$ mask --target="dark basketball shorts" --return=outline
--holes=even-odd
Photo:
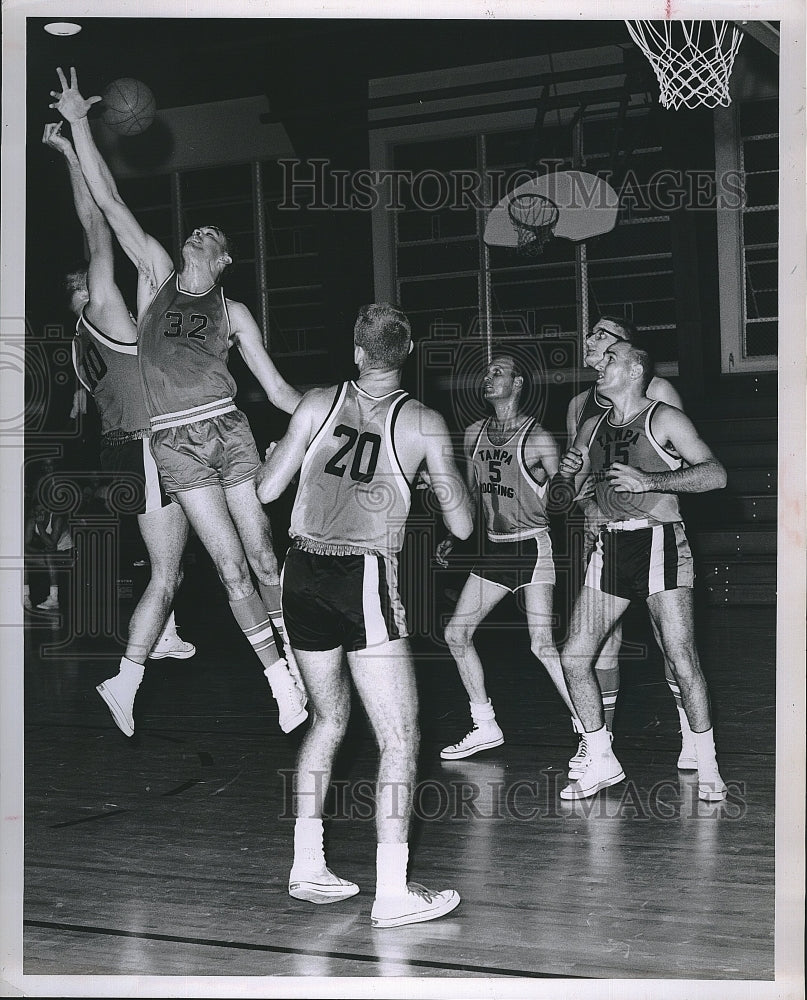
[[[517,541],[503,542],[485,539],[482,559],[471,569],[471,574],[513,592],[532,584],[554,584],[556,578],[551,539],[548,531],[542,531],[538,535]]]
[[[100,456],[100,469],[110,477],[110,484],[106,492],[106,504],[114,513],[138,515],[160,509],[169,505],[171,501],[164,488],[155,462],[150,449],[149,436],[145,435],[132,440],[126,436],[116,440],[113,435],[102,437]]]
[[[594,548],[589,558],[584,585],[596,590],[629,600],[642,599],[659,592],[694,586],[694,572],[692,555],[682,522],[674,522],[642,528],[633,531],[601,530],[598,534]]]
[[[375,554],[349,555],[320,554],[303,550],[295,545],[287,553],[281,574],[283,615],[292,648],[308,651],[324,651],[342,647],[349,652],[366,649],[408,636],[405,613],[398,591],[397,558]]]
[[[247,417],[241,410],[233,409],[220,415],[191,423],[151,430],[151,450],[168,492],[173,493],[219,484],[226,490],[253,478],[261,464],[260,458]]]

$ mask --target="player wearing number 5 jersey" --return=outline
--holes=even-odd
[[[522,407],[526,377],[521,365],[511,355],[495,355],[484,372],[483,389],[486,402],[493,408],[493,416],[472,424],[465,432],[468,487],[480,498],[486,529],[483,551],[464,586],[444,635],[469,698],[472,728],[462,740],[441,750],[441,758],[454,761],[503,744],[504,738],[485,686],[483,665],[474,645],[474,634],[483,620],[508,594],[514,594],[525,608],[532,652],[546,668],[569,711],[573,713],[552,631],[555,572],[546,511],[546,493],[549,478],[557,472],[558,448],[553,439]],[[452,545],[449,539],[438,547],[438,560],[444,563]]]
[[[85,235],[89,254],[89,264],[72,271],[64,278],[70,309],[78,317],[72,347],[73,363],[81,388],[76,392],[77,401],[85,391],[93,396],[101,422],[100,467],[115,483],[135,492],[137,501],[127,505],[128,511],[137,515],[138,526],[148,553],[151,568],[150,579],[130,618],[127,645],[117,673],[96,688],[107,705],[117,726],[127,737],[134,734],[134,698],[144,674],[146,657],[193,657],[195,645],[180,639],[171,606],[182,577],[181,560],[189,528],[181,508],[171,503],[160,485],[159,475],[149,449],[149,422],[138,372],[136,327],[115,280],[112,235],[85,182],[72,143],[61,134],[61,124],[50,123],[44,128],[43,143],[62,154],[68,171],[75,209]]]
[[[264,348],[261,333],[245,305],[225,298],[219,282],[234,256],[227,236],[216,226],[197,227],[183,244],[179,269],[164,248],[143,230],[118,193],[114,179],[95,144],[87,118],[88,109],[101,98],[82,98],[73,68],[69,85],[61,69],[57,70],[62,91],[52,91],[54,106],[71,124],[76,151],[89,189],[126,253],[138,269],[139,361],[151,426],[151,449],[165,485],[181,506],[216,567],[235,618],[260,661],[278,704],[280,727],[287,732],[306,720],[305,695],[277,646],[283,633],[279,574],[268,518],[255,493],[254,476],[261,463],[246,417],[233,402],[235,383],[227,368],[227,350],[235,345],[274,405],[291,414],[301,395],[281,377]],[[254,588],[252,573],[257,578],[260,595]]]
[[[376,821],[378,838],[376,896],[370,916],[375,927],[391,927],[438,918],[460,903],[455,890],[433,891],[407,881],[408,839],[418,747],[417,691],[404,614],[397,588],[397,561],[410,504],[410,487],[424,461],[449,530],[464,538],[473,530],[469,498],[452,456],[452,446],[443,418],[400,390],[401,370],[412,345],[409,323],[404,314],[389,304],[362,306],[355,325],[354,339],[358,381],[308,392],[291,420],[288,433],[270,455],[259,477],[258,494],[265,503],[280,495],[299,469],[300,480],[291,519],[292,545],[283,570],[283,607],[291,642],[313,704],[313,720],[301,746],[297,762],[294,849],[288,892],[295,898],[326,904],[357,894],[359,886],[330,872],[324,859],[322,815],[334,759],[345,733],[350,709],[351,676],[379,743]]]

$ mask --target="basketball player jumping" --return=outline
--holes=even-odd
[[[149,421],[138,369],[136,327],[114,278],[114,257],[111,231],[88,189],[72,144],[61,133],[61,124],[46,124],[42,142],[62,155],[68,171],[76,212],[84,232],[89,252],[89,266],[67,274],[66,281],[70,307],[77,318],[72,357],[79,381],[93,397],[99,412],[102,433],[100,463],[103,472],[131,477],[143,484],[142,509],[137,512],[138,526],[151,563],[151,578],[130,619],[127,647],[117,673],[96,688],[106,703],[118,728],[128,737],[134,734],[133,706],[136,694],[143,677],[146,658],[175,657],[185,659],[196,654],[194,645],[179,638],[171,606],[182,577],[181,559],[188,535],[188,523],[179,505],[172,503],[162,488],[149,447]]]
[[[444,634],[470,701],[472,729],[459,743],[444,748],[439,756],[447,760],[461,759],[504,743],[504,737],[485,687],[483,667],[472,638],[483,619],[510,593],[524,600],[532,653],[542,662],[574,718],[574,710],[568,693],[552,632],[555,573],[546,509],[546,494],[549,479],[558,472],[559,453],[554,438],[523,410],[525,375],[514,357],[506,354],[494,356],[484,371],[483,392],[495,415],[475,422],[465,430],[466,477],[470,491],[478,494],[484,512],[488,543],[484,553],[466,581],[453,614]],[[452,546],[451,536],[438,546],[437,559],[443,566]],[[575,728],[579,731],[579,721],[574,719]]]
[[[370,917],[375,927],[392,927],[434,919],[451,911],[461,900],[454,890],[433,891],[407,881],[409,827],[419,739],[417,691],[405,617],[397,586],[397,564],[410,504],[411,486],[423,461],[448,529],[462,539],[473,530],[470,501],[456,466],[445,420],[400,389],[402,367],[413,346],[407,317],[391,305],[373,304],[360,309],[354,331],[354,358],[359,371],[359,380],[308,392],[293,416],[287,434],[270,454],[258,478],[258,496],[267,504],[280,495],[300,469],[300,480],[289,529],[293,541],[283,569],[283,608],[290,639],[313,706],[313,720],[300,747],[296,774],[294,856],[288,891],[295,898],[326,904],[357,894],[359,887],[327,869],[323,845],[323,807],[335,756],[347,730],[352,678],[379,745],[376,816],[378,842],[376,894]]]
[[[62,92],[51,91],[55,108],[71,123],[76,153],[91,193],[121,245],[138,270],[137,304],[139,329],[138,356],[151,427],[150,446],[165,487],[181,507],[215,565],[237,622],[262,664],[278,706],[280,726],[286,733],[307,719],[306,695],[279,651],[275,631],[283,638],[279,574],[268,518],[256,496],[254,477],[261,463],[246,416],[235,405],[236,384],[227,366],[229,348],[235,344],[272,403],[289,414],[297,407],[301,395],[281,377],[264,348],[257,324],[245,304],[225,298],[220,280],[232,258],[226,235],[214,225],[196,228],[182,246],[180,269],[176,269],[167,251],[143,229],[121,199],[112,176],[94,142],[87,117],[88,109],[101,97],[82,98],[73,68],[69,85],[61,69],[57,69]],[[255,590],[250,571],[256,576],[260,593]]]
[[[591,474],[597,513],[602,518],[589,560],[584,585],[572,612],[568,639],[562,654],[563,670],[589,746],[580,774],[561,791],[561,799],[583,799],[625,778],[612,747],[604,719],[602,698],[593,665],[601,644],[633,600],[645,600],[666,659],[676,678],[693,737],[698,773],[698,795],[703,800],[718,801],[726,797],[726,787],[718,771],[707,688],[694,640],[692,557],[681,519],[677,494],[705,492],[725,487],[726,473],[684,412],[646,396],[654,365],[648,352],[618,339],[607,350],[599,366],[598,391],[612,402],[612,409],[585,421],[560,463],[558,475],[552,484],[553,497],[578,495],[581,484]]]
[[[604,643],[595,663],[596,675],[602,694],[606,726],[611,733],[620,681],[619,656],[622,641],[622,625],[619,621]],[[606,348],[618,341],[636,342],[638,335],[634,323],[624,318],[602,316],[584,338],[583,360],[586,367],[595,368],[602,362]],[[598,393],[598,388],[595,384],[572,398],[567,411],[568,447],[572,444],[581,426],[593,416],[601,416],[612,404]],[[665,678],[675,698],[682,738],[682,745],[677,764],[680,770],[693,770],[697,768],[693,739],[677,682],[669,664],[665,661]],[[664,378],[654,375],[645,391],[649,399],[658,400],[683,410],[681,398],[674,386]],[[584,527],[585,535],[584,554],[586,561],[593,546],[596,535],[596,526],[601,520],[593,504],[586,504],[585,509],[586,519]],[[586,733],[581,733],[577,752],[569,763],[569,777],[574,778],[582,765],[587,753]]]

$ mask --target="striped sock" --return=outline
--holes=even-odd
[[[268,585],[259,583],[259,589],[262,601],[274,629],[281,642],[281,653],[288,651],[289,643],[282,612],[282,593],[280,585]]]
[[[620,668],[609,657],[607,665],[601,666],[596,664],[596,675],[601,691],[605,723],[608,730],[612,732],[615,711],[620,682]]]
[[[254,591],[248,597],[235,601],[230,601],[230,606],[236,620],[263,666],[267,669],[283,659],[277,646],[269,615],[259,594]]]
[[[680,688],[675,679],[671,674],[668,667],[665,667],[665,679],[673,695],[677,708],[679,711],[683,710],[683,705]]]

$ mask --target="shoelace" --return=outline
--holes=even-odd
[[[588,746],[585,734],[582,734],[580,738],[578,749],[575,755],[571,758],[570,763],[582,763],[589,755]]]
[[[451,747],[452,750],[463,749],[471,741],[475,734],[479,732],[479,726],[474,726],[470,732],[466,734],[466,736],[456,744]]]
[[[409,892],[422,898],[428,903],[432,903],[438,894],[437,891],[430,890],[418,883],[407,883],[407,888]]]

